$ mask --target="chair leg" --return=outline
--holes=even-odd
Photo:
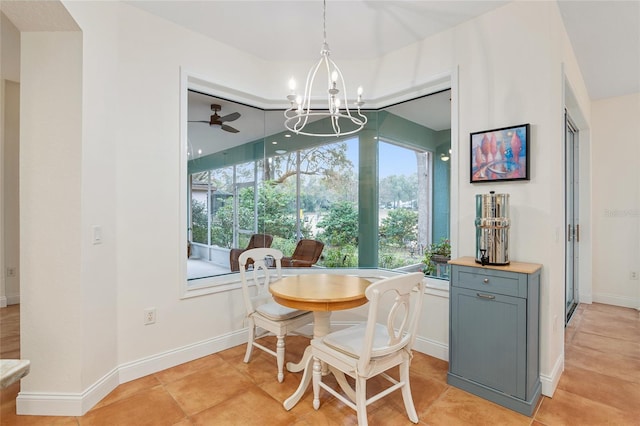
[[[319,358],[315,357],[313,359],[313,395],[314,393],[313,402],[313,406],[315,410],[318,410],[320,406],[319,394],[320,392],[320,384],[322,380],[322,364]]]
[[[277,338],[276,349],[276,353],[278,373],[277,377],[279,382],[283,382],[284,376],[283,371],[284,367],[285,355],[285,335],[278,335]]]
[[[404,384],[401,389],[403,400],[408,417],[410,421],[416,424],[420,421],[416,412],[412,396],[409,379],[409,363],[410,362],[406,361],[400,365],[400,379]]]
[[[255,324],[252,318],[249,318],[248,323],[248,328],[249,332],[246,353],[245,352],[244,363],[248,363],[251,357],[253,348],[253,343],[255,339],[255,334],[256,330]]]
[[[366,387],[367,379],[359,376],[357,376],[355,386],[356,384],[356,406],[358,426],[367,426],[368,424],[367,416],[366,393]]]

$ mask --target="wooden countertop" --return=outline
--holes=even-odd
[[[542,268],[542,264],[512,261],[507,265],[487,265],[483,266],[479,263],[476,262],[474,257],[469,256],[465,257],[462,257],[451,260],[447,263],[455,265],[474,267],[511,272],[531,274],[536,272]]]

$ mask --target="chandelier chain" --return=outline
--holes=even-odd
[[[323,40],[325,46],[327,37],[326,32],[326,0],[323,0]]]

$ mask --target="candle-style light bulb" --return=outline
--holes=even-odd
[[[334,84],[337,83],[338,75],[337,71],[335,70],[332,72],[331,79]]]
[[[359,86],[357,90],[357,94],[356,105],[358,109],[359,112],[360,108],[364,103],[362,100],[362,96],[363,90],[362,86]]]
[[[289,81],[289,87],[290,91],[294,92],[296,88],[296,82],[294,78],[291,78]]]

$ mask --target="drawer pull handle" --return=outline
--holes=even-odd
[[[483,281],[483,283],[487,284],[489,283],[489,279],[488,278],[484,278]]]
[[[495,296],[491,295],[481,294],[482,293],[477,293],[477,297],[485,299],[491,300],[495,299]]]

